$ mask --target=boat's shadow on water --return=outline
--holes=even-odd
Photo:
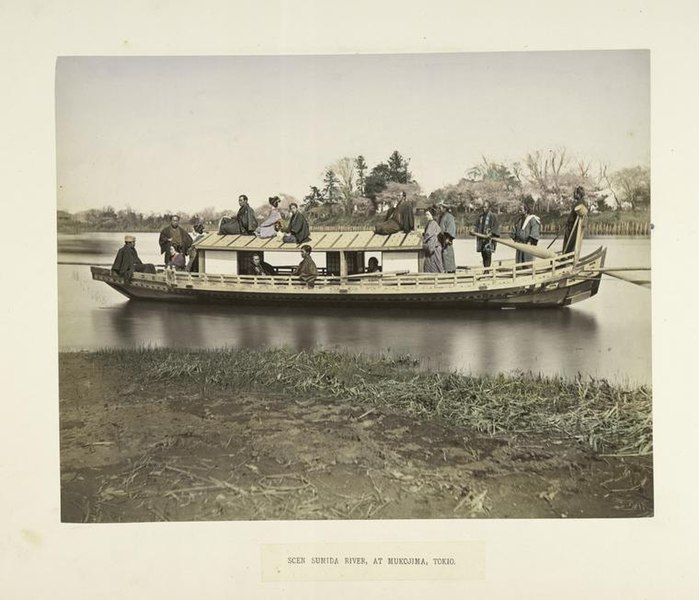
[[[370,353],[390,352],[410,355],[428,366],[463,369],[481,372],[524,370],[536,371],[551,361],[569,363],[566,372],[580,364],[580,355],[597,346],[598,325],[594,315],[574,309],[528,309],[506,310],[422,309],[367,307],[309,307],[191,305],[130,301],[113,308],[96,312],[95,318],[101,319],[100,329],[108,333],[110,345],[121,347],[160,346],[175,348],[259,347],[287,347],[297,350],[328,348]]]

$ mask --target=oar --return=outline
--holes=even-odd
[[[601,273],[642,287],[649,288],[651,287],[651,280],[635,279],[626,275],[619,274],[619,271],[634,271],[651,270],[647,267],[638,268],[628,267],[614,269],[610,268],[592,269],[586,271],[592,274],[595,273]],[[586,273],[585,269],[582,273]]]
[[[557,257],[559,255],[552,251],[536,246],[515,242],[505,238],[495,237],[485,235],[471,231],[470,234],[483,239],[488,239],[494,241],[539,258],[546,259]]]

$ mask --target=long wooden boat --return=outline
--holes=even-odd
[[[294,265],[278,266],[276,275],[260,276],[248,274],[251,256],[256,253],[265,261],[275,264],[273,257],[279,253],[297,252],[301,245],[284,243],[278,238],[264,239],[247,236],[208,234],[195,243],[199,258],[199,273],[164,269],[155,274],[135,273],[128,282],[104,267],[91,267],[93,279],[104,282],[130,299],[169,301],[228,303],[330,304],[445,306],[471,308],[496,307],[556,307],[567,306],[594,296],[598,291],[607,248],[600,247],[585,256],[579,256],[580,243],[574,252],[563,254],[539,251],[544,257],[529,262],[497,261],[490,267],[459,267],[456,273],[421,273],[423,259],[422,236],[416,232],[381,236],[369,231],[358,232],[317,232],[310,243],[315,257],[324,252],[327,267],[320,269],[314,287],[310,288],[292,273]],[[382,273],[365,273],[365,258],[370,254],[381,256]]]

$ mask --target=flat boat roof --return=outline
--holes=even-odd
[[[195,243],[196,247],[202,250],[259,251],[294,251],[306,244],[310,245],[314,252],[341,251],[417,251],[422,249],[422,235],[414,231],[407,234],[401,232],[387,236],[376,234],[372,231],[351,231],[347,232],[317,231],[311,233],[311,239],[303,244],[287,243],[282,242],[281,238],[259,238],[247,235],[221,235],[211,232]]]

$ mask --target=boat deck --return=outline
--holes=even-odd
[[[156,299],[183,299],[217,301],[326,302],[426,303],[481,304],[501,305],[522,304],[549,306],[570,304],[595,294],[599,285],[599,270],[604,264],[605,248],[600,248],[576,263],[572,253],[526,263],[515,263],[469,269],[452,274],[396,272],[338,276],[334,275],[318,276],[311,289],[293,275],[262,276],[235,274],[188,273],[169,270],[155,274],[136,273],[128,283],[110,273],[109,269],[93,267],[93,278],[104,281],[128,297]]]

